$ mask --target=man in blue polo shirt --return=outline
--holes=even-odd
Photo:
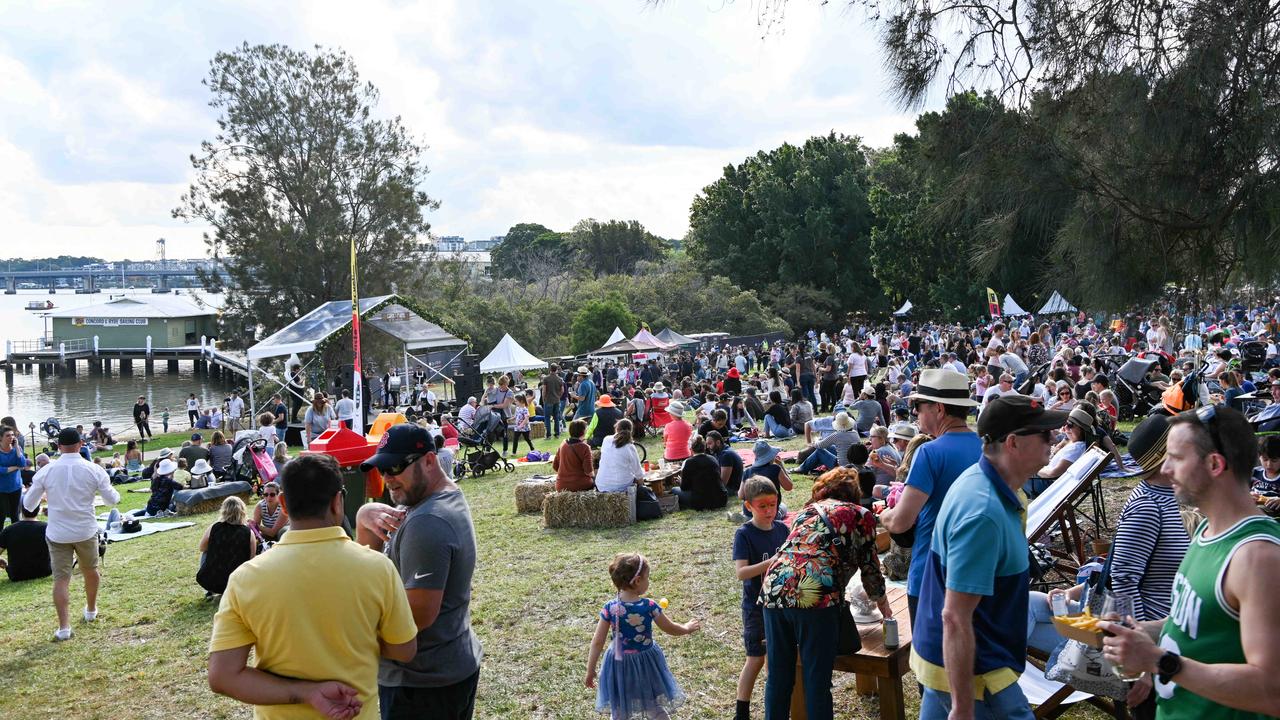
[[[1025,666],[1026,636],[1024,624],[1014,621],[1027,613],[1029,582],[1023,508],[1018,492],[1029,477],[1049,460],[1050,432],[1066,423],[1067,412],[1047,411],[1038,399],[1011,393],[992,400],[977,422],[983,446],[982,459],[959,475],[945,497],[935,524],[919,600],[919,617],[914,619],[911,667],[924,687],[920,717],[924,719],[1010,718],[1030,720],[1033,716],[1017,681]]]
[[[922,583],[937,514],[955,479],[981,456],[981,440],[968,426],[967,419],[977,402],[971,399],[967,376],[952,370],[927,368],[921,374],[918,386],[908,398],[922,432],[935,438],[917,449],[907,477],[904,490],[896,506],[880,515],[881,523],[895,536],[894,540],[901,545],[912,545],[907,590],[911,622],[914,627]]]

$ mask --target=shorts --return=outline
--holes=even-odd
[[[749,657],[762,657],[766,655],[764,627],[762,607],[758,605],[742,608],[743,631],[742,635],[745,653]]]
[[[98,542],[96,536],[74,543],[60,543],[49,540],[46,541],[49,549],[52,572],[54,580],[70,578],[72,574],[73,556],[78,557],[82,573],[98,567]]]

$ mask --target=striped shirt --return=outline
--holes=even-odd
[[[1112,550],[1110,584],[1115,595],[1133,597],[1135,619],[1142,621],[1163,619],[1169,614],[1173,581],[1190,542],[1171,487],[1155,486],[1144,480],[1135,487],[1120,514]]]

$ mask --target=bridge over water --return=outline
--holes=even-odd
[[[77,293],[98,293],[101,281],[119,279],[122,286],[126,278],[145,284],[152,284],[156,292],[168,292],[170,280],[177,277],[196,278],[202,272],[210,276],[216,275],[224,281],[230,280],[224,264],[221,260],[120,263],[65,269],[11,271],[0,269],[0,279],[4,284],[4,294],[16,294],[20,283],[36,282],[39,286],[54,288],[60,279],[75,287]]]

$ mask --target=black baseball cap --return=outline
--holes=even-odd
[[[359,465],[362,472],[375,468],[381,470],[401,465],[409,455],[422,455],[436,451],[435,439],[428,431],[412,423],[400,423],[389,428],[383,435],[374,455]]]
[[[989,402],[978,418],[977,428],[980,436],[987,442],[998,441],[1015,432],[1031,432],[1051,430],[1063,427],[1069,416],[1068,412],[1046,410],[1042,402],[1029,396],[1018,394],[1003,394]]]
[[[202,440],[202,435],[199,433],[191,433],[193,434],[189,437],[191,441],[195,441]]]
[[[59,446],[71,446],[82,442],[82,438],[78,430],[72,427],[62,429],[57,436],[57,442]]]

